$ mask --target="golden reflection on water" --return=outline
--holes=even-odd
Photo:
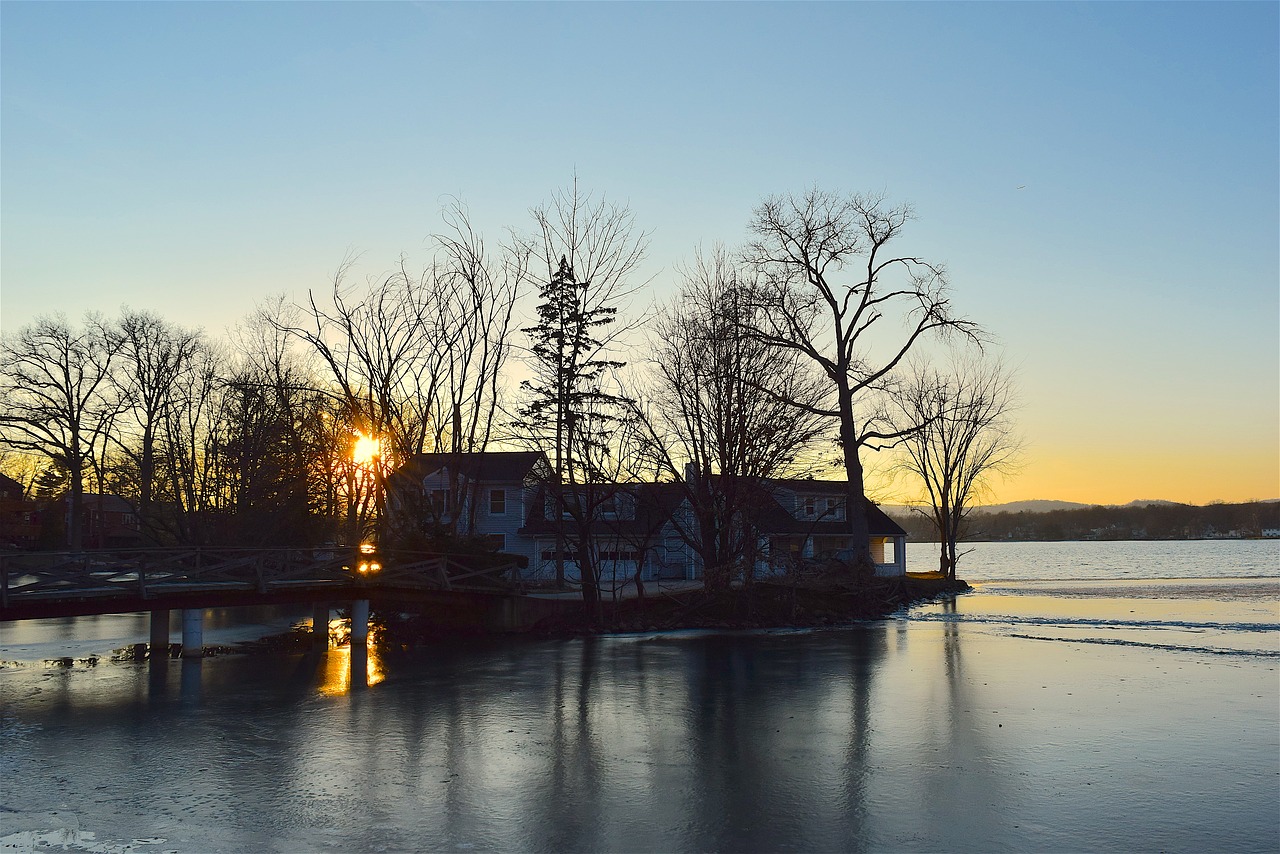
[[[354,681],[357,688],[374,686],[385,680],[384,666],[378,650],[371,640],[363,649],[357,648],[354,653],[351,646],[334,647],[327,650],[321,671],[321,683],[318,688],[319,693],[325,696],[339,696],[347,694],[352,690]],[[358,681],[361,672],[365,678],[362,683]]]

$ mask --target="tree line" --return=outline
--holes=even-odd
[[[675,295],[665,303],[644,305],[651,283],[637,278],[649,243],[630,209],[583,191],[574,183],[531,210],[530,225],[492,246],[474,229],[464,205],[447,207],[426,266],[412,268],[403,259],[388,273],[357,280],[353,258],[302,300],[268,300],[224,341],[142,310],[126,308],[116,318],[43,316],[0,342],[0,442],[5,470],[47,494],[64,493],[70,506],[67,545],[82,546],[81,512],[86,492],[121,495],[133,502],[146,537],[158,544],[298,545],[394,536],[385,505],[392,471],[416,455],[533,447],[546,452],[554,471],[549,487],[565,518],[560,553],[578,552],[587,599],[599,578],[590,558],[591,527],[610,484],[659,480],[681,485],[698,523],[687,534],[711,585],[724,584],[742,563],[751,534],[745,519],[753,486],[769,478],[831,472],[847,482],[846,507],[860,508],[865,497],[864,454],[894,451],[931,501],[944,544],[941,567],[954,574],[954,541],[971,504],[991,474],[1009,470],[1017,451],[1010,374],[988,354],[988,333],[953,308],[946,268],[902,247],[912,210],[876,196],[813,190],[767,198],[751,213],[742,247],[703,250],[676,272]],[[866,518],[849,513],[854,542],[867,543]]]
[[[1257,537],[1280,530],[1280,502],[1216,503],[1202,506],[1172,503],[1154,503],[1138,506],[1097,506],[1038,512],[1005,512],[972,514],[966,519],[963,539],[987,541],[1136,540],[1146,539],[1167,540],[1227,537]],[[897,519],[915,540],[936,541],[936,532],[929,520],[919,513]]]

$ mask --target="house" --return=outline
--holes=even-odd
[[[4,475],[0,475],[0,548],[34,548],[39,541],[41,530],[41,515],[39,505],[27,499],[22,485],[17,481]]]
[[[845,510],[846,482],[791,479],[777,479],[766,482],[766,488],[783,513],[774,512],[757,527],[769,539],[769,555],[787,554],[805,559],[839,558],[854,547]],[[871,558],[878,576],[900,576],[906,573],[905,555],[906,531],[869,500],[865,500],[864,510],[868,526]]]
[[[431,535],[487,538],[494,549],[523,559],[526,580],[578,579],[580,571],[573,545],[575,517],[590,516],[593,556],[603,581],[625,583],[639,575],[642,580],[699,578],[702,568],[687,539],[696,534],[685,487],[678,483],[599,483],[557,487],[552,469],[544,453],[529,451],[417,455],[388,478],[388,507],[399,525]],[[845,557],[853,545],[844,506],[845,484],[839,481],[771,480],[756,485],[745,515],[756,542],[753,572],[760,577],[784,571],[796,562]],[[868,500],[864,508],[871,536],[871,552],[878,576],[905,575],[905,531]]]
[[[593,553],[602,581],[625,583],[639,575],[642,580],[674,579],[691,580],[698,576],[694,554],[675,523],[685,501],[685,492],[678,483],[597,483],[572,486],[572,494],[566,495],[568,488],[559,490],[558,498],[546,483],[537,493],[524,526],[517,534],[533,542],[535,559],[530,565],[530,580],[554,580],[560,570],[557,543],[563,532],[572,533],[575,524],[573,514],[564,508],[569,505],[592,517]],[[566,579],[575,580],[581,573],[571,545],[564,548],[563,571]]]
[[[388,480],[388,510],[411,528],[427,533],[485,537],[497,551],[521,556],[531,564],[536,559],[535,542],[516,533],[523,527],[535,495],[554,477],[551,467],[542,451],[463,454],[428,453],[416,455],[394,472]]]
[[[91,548],[124,548],[141,546],[145,541],[138,516],[133,504],[121,496],[110,494],[84,493],[82,497],[82,517],[83,546]],[[70,530],[71,503],[70,498],[64,498],[66,530]]]

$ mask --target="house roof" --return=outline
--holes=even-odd
[[[99,510],[103,512],[120,513],[135,513],[135,505],[126,498],[113,494],[83,493],[82,497],[83,507],[87,510]],[[67,501],[69,507],[70,499],[68,494]]]
[[[673,483],[636,483],[632,484],[592,484],[593,489],[609,489],[633,495],[635,503],[633,518],[619,519],[602,519],[597,521],[599,534],[633,540],[653,535],[670,519],[685,498],[685,493],[681,485]],[[543,486],[537,490],[531,503],[525,525],[518,533],[525,536],[550,536],[556,533],[557,527],[545,514],[546,490]]]
[[[14,499],[23,499],[25,492],[23,486],[16,480],[0,473],[0,497],[4,497]]]
[[[487,452],[463,454],[429,453],[416,455],[394,472],[393,477],[410,477],[419,480],[442,469],[449,468],[472,482],[524,482],[539,465],[549,467],[544,453],[540,451],[516,451],[512,452]]]
[[[792,489],[791,484],[800,485],[799,492],[814,492],[814,483],[822,494],[843,495],[845,487],[842,481],[770,481],[763,484],[752,484],[750,495],[745,499],[746,513],[752,524],[763,534],[792,534],[800,536],[831,536],[848,535],[850,527],[847,520],[827,519],[797,519],[778,501],[775,493],[779,489]],[[684,486],[674,483],[644,483],[640,484],[608,484],[613,488],[627,491],[636,497],[635,519],[603,520],[601,532],[626,537],[644,536],[656,532],[677,510],[687,495]],[[556,527],[545,515],[545,490],[539,489],[529,509],[529,515],[520,533],[527,536],[541,536],[555,534]],[[907,536],[907,532],[870,500],[865,500],[865,509],[869,535],[879,537]]]
[[[847,535],[850,527],[847,519],[798,519],[777,501],[775,494],[778,489],[786,490],[801,494],[815,494],[843,497],[846,489],[845,481],[771,480],[760,490],[765,494],[750,512],[754,523],[765,533],[830,536]],[[872,501],[864,498],[868,532],[872,536],[886,537],[907,536],[906,531],[886,514]]]

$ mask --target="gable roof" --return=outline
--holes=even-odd
[[[26,496],[23,486],[16,480],[0,473],[0,497],[4,497],[14,499],[22,499]]]
[[[656,534],[673,515],[685,499],[682,485],[674,483],[629,483],[625,484],[591,484],[596,489],[605,488],[628,494],[634,499],[634,514],[632,518],[618,519],[609,518],[597,520],[599,536],[617,536],[625,539],[643,538]],[[546,488],[539,488],[529,506],[527,520],[518,533],[525,536],[549,536],[555,534],[558,526],[546,517]]]
[[[772,479],[767,484],[773,491],[784,490],[800,495],[818,495],[844,498],[847,481],[798,479]],[[906,531],[869,499],[865,499],[865,510],[870,536],[908,536]],[[795,532],[810,532],[818,535],[848,533],[847,521],[834,519],[806,520],[797,519],[780,506],[779,509],[796,527]]]
[[[488,482],[521,483],[529,479],[541,465],[549,472],[550,467],[544,453],[540,451],[495,452],[486,452],[457,454],[445,453],[427,453],[415,455],[395,472],[393,476],[411,477],[419,481],[429,475],[447,468],[473,482]],[[539,478],[543,473],[536,473]]]

